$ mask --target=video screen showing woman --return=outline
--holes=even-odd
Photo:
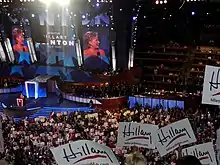
[[[105,54],[104,50],[103,50],[99,48],[100,44],[99,37],[98,38],[98,33],[96,32],[89,31],[85,33],[85,42],[87,46],[87,49],[84,50],[84,56],[101,56],[105,55]]]
[[[96,69],[105,70],[107,69],[109,64],[109,60],[107,56],[106,57],[106,52],[102,49],[100,47],[101,42],[100,41],[98,32],[91,31],[87,31],[84,35],[84,46],[85,48],[83,54],[84,52],[84,66],[88,69],[92,70]]]
[[[12,31],[13,43],[13,50],[15,54],[16,61],[20,64],[30,64],[30,53],[29,55],[27,44],[25,38],[24,40],[24,35],[23,30],[17,27],[15,27],[15,29],[14,27]]]

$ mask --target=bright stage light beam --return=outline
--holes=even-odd
[[[48,6],[52,3],[56,3],[61,6],[65,6],[69,5],[70,1],[71,0],[38,0],[43,3],[47,6]]]

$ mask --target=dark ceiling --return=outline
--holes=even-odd
[[[220,3],[196,2],[189,2],[183,3],[175,1],[168,1],[168,3],[163,5],[157,5],[154,3],[149,3],[149,1],[144,1],[138,19],[137,46],[146,43],[151,44],[166,43],[172,40],[172,41],[184,44],[191,44],[204,45],[211,44],[220,45]]]

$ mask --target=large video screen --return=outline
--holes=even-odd
[[[109,23],[109,18],[107,14],[101,14],[94,16],[89,15],[87,14],[88,15],[83,15],[82,26],[83,24],[83,49],[84,63],[84,67],[90,70],[108,70],[108,69],[110,62],[110,50],[109,27],[110,21]]]
[[[30,14],[25,18],[17,22],[18,26],[14,26],[14,22],[11,22],[11,40],[12,46],[15,56],[15,63],[11,69],[10,75],[16,76],[20,76],[29,79],[33,78],[38,75],[55,75],[60,77],[65,80],[73,80],[75,76],[75,70],[78,66],[75,43],[75,32],[72,23],[71,17],[69,12],[65,11],[65,12],[59,8],[51,8],[46,9],[42,7],[43,8],[38,8]],[[27,43],[27,38],[30,37],[33,39],[37,58],[37,62],[32,63]],[[21,22],[23,23],[23,26],[20,26]]]
[[[27,44],[27,40],[24,38],[24,34],[23,29],[19,26],[13,26],[12,29],[12,46],[14,53],[15,59],[15,63],[23,65],[24,64],[31,64],[31,60]]]
[[[66,67],[73,67],[77,66],[77,58],[75,44],[75,32],[73,27],[70,13],[66,11],[61,11],[48,8],[47,10],[40,10],[40,12],[37,16],[37,18],[32,21],[33,37],[35,39],[36,45],[36,50],[39,56],[40,64],[44,65],[48,65]],[[38,25],[38,28],[36,28],[36,25]]]

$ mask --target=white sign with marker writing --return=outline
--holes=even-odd
[[[71,142],[67,144],[55,148],[51,148],[51,150],[56,161],[58,165],[88,165],[95,164],[100,165],[104,164],[109,165],[119,165],[119,163],[117,159],[111,149],[106,146],[100,144],[92,141],[86,140],[78,140],[80,141]]]
[[[220,67],[218,67],[206,65],[205,72],[203,88],[202,99],[202,104],[220,105]]]
[[[149,124],[145,124],[130,122],[120,122],[119,125],[118,135],[117,142],[117,146],[121,147],[126,146],[134,146],[146,148],[153,149],[155,148],[155,144],[153,141],[153,133],[155,137],[156,135],[156,131],[158,130],[158,126],[156,125]]]
[[[170,152],[174,150],[180,146],[196,142],[196,138],[193,131],[189,121],[187,117],[186,119],[181,120],[173,123],[164,127],[160,128],[157,132],[155,137],[152,138],[155,139],[155,143],[156,147],[159,152],[161,156],[164,156]]]
[[[208,142],[210,143],[206,143],[197,145],[191,147],[185,148],[182,150],[182,155],[184,156],[188,155],[192,155],[198,158],[203,165],[217,165],[217,163],[214,150],[212,142]]]

